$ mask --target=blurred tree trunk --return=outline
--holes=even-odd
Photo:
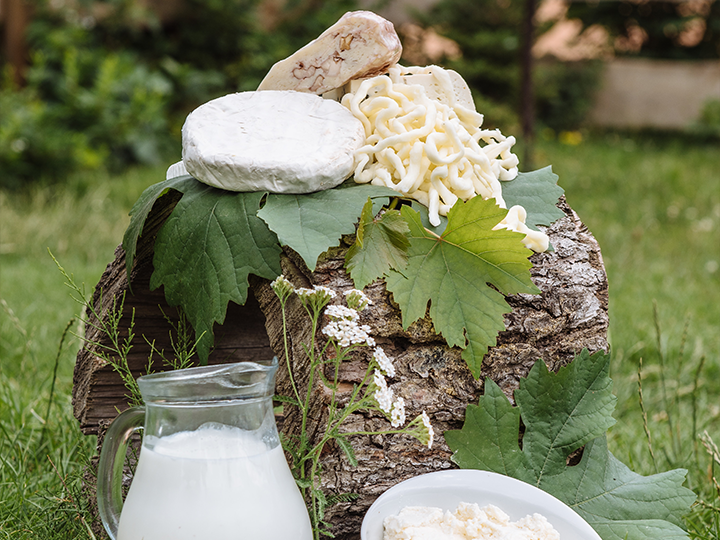
[[[2,16],[4,31],[4,47],[7,60],[12,69],[13,82],[19,87],[25,86],[25,78],[28,62],[28,53],[25,38],[26,30],[29,18],[29,8],[24,0],[0,0],[0,12]]]
[[[532,162],[534,141],[535,121],[534,92],[532,73],[533,67],[532,47],[534,42],[534,19],[536,8],[536,0],[525,0],[522,31],[521,72],[520,112],[524,145],[524,154],[523,158],[525,170],[532,170]]]

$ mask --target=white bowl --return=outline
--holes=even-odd
[[[396,514],[405,506],[429,506],[454,511],[460,502],[476,503],[480,506],[493,504],[509,515],[512,521],[516,521],[529,514],[538,513],[543,514],[558,532],[561,539],[588,540],[602,540],[591,526],[569,507],[551,495],[529,484],[510,477],[486,471],[462,469],[429,473],[406,480],[389,489],[374,502],[364,517],[361,529],[361,540],[383,540],[383,522],[385,517]]]

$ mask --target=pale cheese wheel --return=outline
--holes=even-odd
[[[182,130],[183,162],[188,172],[198,180],[211,186],[233,191],[267,191],[275,193],[308,193],[336,187],[353,173],[355,151],[365,143],[364,125],[339,103],[310,94],[291,91],[261,91],[230,94],[203,104],[188,116]]]

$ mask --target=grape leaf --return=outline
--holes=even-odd
[[[152,290],[164,285],[166,299],[170,305],[181,305],[199,339],[197,349],[201,362],[206,362],[213,340],[213,323],[223,324],[229,300],[241,305],[247,300],[248,275],[252,274],[271,280],[281,274],[280,249],[277,238],[257,215],[261,200],[266,194],[262,192],[233,193],[213,188],[195,181],[185,188],[184,194],[159,232],[155,242],[154,269],[150,284]]]
[[[409,242],[408,237],[409,227],[398,210],[388,210],[376,219],[373,207],[372,201],[369,197],[362,211],[355,241],[346,254],[346,267],[352,278],[356,287],[361,290],[374,280],[382,276],[392,268],[401,272],[407,263]]]
[[[465,424],[461,430],[447,431],[444,436],[453,453],[453,460],[462,467],[489,470],[517,478],[541,488],[566,503],[582,516],[604,540],[646,540],[657,538],[683,539],[688,537],[680,527],[682,515],[687,512],[695,497],[691,491],[682,487],[686,471],[680,470],[644,477],[631,471],[608,451],[604,432],[613,424],[612,413],[615,402],[608,373],[610,356],[601,352],[591,355],[584,349],[569,365],[554,373],[549,372],[542,361],[537,362],[515,392],[517,407],[513,407],[496,384],[487,378],[484,392],[477,405],[467,406]],[[574,466],[566,466],[567,456],[585,445],[580,463]],[[525,425],[521,450],[518,442],[520,419]]]
[[[439,236],[444,232],[447,226],[447,216],[438,215],[440,223],[437,227],[432,225],[429,220],[429,211],[427,207],[417,201],[412,200],[410,203],[413,209],[420,213],[422,223],[425,228]]]
[[[527,377],[521,381],[514,395],[526,427],[523,439],[523,449],[532,483],[538,485],[545,476],[557,474],[565,469],[567,456],[573,451],[595,438],[604,434],[615,422],[612,416],[617,398],[612,394],[612,382],[608,375],[610,357],[601,351],[592,356],[585,349],[572,362],[555,373],[549,372],[543,361],[536,362]],[[545,420],[551,417],[555,421],[551,424],[544,424]]]
[[[270,229],[276,233],[281,243],[290,247],[302,257],[310,270],[314,270],[319,256],[329,248],[338,245],[342,235],[354,233],[357,220],[368,197],[391,197],[398,194],[389,188],[357,184],[353,186],[332,189],[304,195],[284,194],[270,194],[264,207],[258,212],[258,216],[265,221]]]
[[[430,315],[436,331],[443,335],[448,345],[464,348],[463,356],[475,376],[479,378],[482,360],[489,346],[495,345],[497,333],[505,329],[503,315],[511,311],[504,298],[507,294],[540,292],[530,280],[528,256],[532,253],[520,243],[523,235],[503,229],[495,231],[491,229],[505,217],[507,211],[498,207],[494,201],[476,197],[466,202],[459,200],[448,213],[448,225],[440,237],[423,227],[420,215],[409,207],[404,205],[401,211],[410,228],[409,262],[403,274],[391,270],[386,279],[387,288],[401,308],[403,327],[407,329],[415,320],[424,317],[430,301]]]
[[[527,481],[523,474],[526,469],[524,456],[518,445],[518,437],[520,422],[520,410],[513,406],[499,387],[490,379],[485,379],[484,394],[477,405],[470,404],[466,407],[464,427],[460,430],[451,430],[444,432],[444,438],[453,452],[452,460],[462,468],[471,468],[491,471]],[[481,432],[484,444],[478,444],[477,437]]]
[[[502,182],[502,195],[508,208],[517,205],[523,206],[527,212],[526,224],[532,229],[537,230],[537,225],[549,225],[566,215],[555,205],[565,191],[557,185],[558,177],[552,172],[552,168],[549,166],[542,169],[526,173],[519,173],[513,181]]]
[[[165,195],[168,191],[173,190],[183,192],[189,187],[198,182],[190,176],[186,175],[167,180],[153,185],[145,189],[130,211],[130,223],[124,234],[122,246],[126,254],[126,267],[127,275],[130,276],[134,260],[138,240],[142,232],[146,220],[156,200]]]
[[[596,530],[603,540],[646,540],[650,539],[677,540],[687,539],[689,535],[681,528],[682,516],[688,512],[696,497],[692,491],[682,486],[687,470],[678,469],[645,477],[635,473],[618,460],[608,451],[606,437],[601,436],[586,444],[580,463],[573,467],[567,467],[564,473],[547,477],[540,487],[554,495],[576,511]]]

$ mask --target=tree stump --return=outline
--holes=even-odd
[[[531,256],[531,276],[543,294],[506,297],[513,311],[505,316],[505,328],[483,361],[481,380],[474,379],[457,348],[451,348],[436,334],[428,317],[412,324],[406,332],[401,325],[400,311],[380,280],[365,289],[373,304],[361,314],[361,323],[370,325],[372,336],[394,361],[398,373],[389,383],[395,394],[404,398],[409,419],[426,410],[437,433],[432,450],[404,435],[354,437],[351,441],[359,464],[352,468],[339,448],[330,448],[322,458],[323,487],[333,494],[356,493],[358,499],[329,508],[326,516],[337,539],[358,539],[362,516],[378,495],[398,482],[423,473],[455,467],[441,433],[462,427],[466,405],[476,403],[483,387],[483,376],[492,378],[512,401],[513,390],[539,358],[553,371],[566,364],[582,349],[607,351],[608,305],[607,280],[598,243],[563,198],[558,205],[566,215],[546,230],[555,251]],[[178,199],[166,196],[158,200],[145,225],[130,280],[126,277],[124,252],[120,247],[96,288],[94,297],[105,319],[113,301],[126,293],[121,326],[127,330],[134,312],[135,331],[160,348],[170,349],[169,325],[166,318],[177,321],[177,312],[166,304],[162,290],[149,291],[154,237]],[[283,358],[282,320],[279,303],[267,280],[255,278],[250,282],[252,292],[245,306],[230,305],[224,325],[215,327],[215,346],[208,362],[221,363],[277,356]],[[100,433],[98,445],[102,444],[102,429],[125,405],[126,391],[118,374],[96,356],[97,346],[92,345],[78,353],[73,390],[73,407],[84,434]],[[299,256],[286,248],[282,258],[283,273],[298,287],[325,285],[341,292],[354,287],[344,268],[345,244],[324,254],[312,273]],[[300,303],[292,297],[287,306],[290,357],[295,380],[300,386],[306,385],[307,359],[300,346],[309,339],[310,324]],[[343,387],[348,389],[364,375],[368,357],[360,351],[340,370]],[[369,431],[390,427],[382,416],[357,414],[345,425],[348,431]],[[150,347],[145,340],[137,340],[129,360],[134,375],[145,373]],[[319,382],[313,390],[313,431],[321,427],[327,393]],[[298,433],[298,422],[292,410],[278,422],[283,433]],[[276,385],[278,394],[291,395],[287,373],[282,361]],[[107,338],[95,328],[98,322],[90,319],[85,338],[101,343]]]

